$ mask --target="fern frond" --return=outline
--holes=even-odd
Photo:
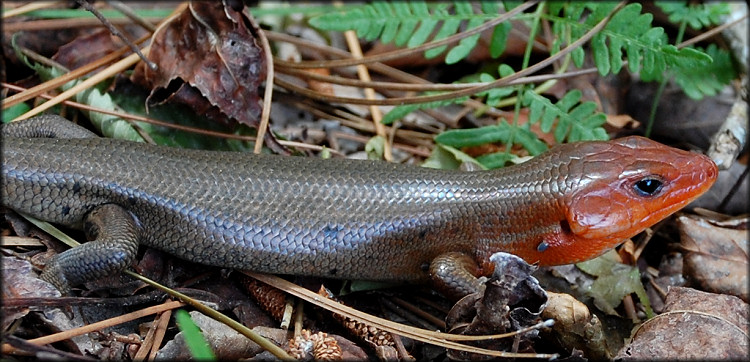
[[[384,43],[393,43],[397,46],[415,47],[424,44],[433,32],[438,29],[433,40],[441,40],[459,32],[461,24],[465,21],[467,31],[499,16],[501,7],[494,1],[486,1],[476,8],[472,3],[458,0],[452,3],[427,3],[423,1],[405,2],[390,2],[378,1],[350,10],[325,14],[310,19],[310,24],[320,30],[346,31],[355,30],[358,35],[368,41],[378,39]],[[465,58],[477,45],[481,34],[475,34],[463,39],[446,54],[446,64],[453,64]],[[491,56],[496,57],[503,53],[511,26],[509,21],[494,27],[490,48]],[[425,58],[433,58],[446,51],[447,46],[441,46],[425,51]]]
[[[457,148],[483,145],[489,143],[508,143],[512,140],[514,144],[520,145],[524,148],[532,155],[537,155],[547,150],[546,144],[540,140],[534,133],[530,131],[528,123],[522,126],[512,125],[502,119],[498,124],[479,128],[448,130],[436,136],[435,141],[440,144]],[[497,168],[490,165],[480,161],[481,163],[489,168]],[[488,156],[495,160],[497,156]],[[477,158],[479,161],[482,157]]]
[[[469,99],[468,95],[463,97],[461,97],[443,100],[421,103],[407,104],[394,107],[393,109],[384,116],[381,122],[386,125],[391,124],[395,121],[402,118],[408,114],[418,110],[436,108],[449,105],[462,103]],[[425,95],[440,94],[440,92],[426,92]]]
[[[720,24],[722,16],[730,14],[729,4],[724,2],[708,4],[702,3],[690,3],[675,1],[656,1],[655,4],[657,6],[668,15],[671,22],[678,24],[685,22],[693,29],[698,30],[708,26]]]
[[[709,64],[699,67],[677,67],[673,69],[675,83],[680,86],[687,96],[693,99],[699,100],[706,96],[712,96],[717,94],[725,86],[735,79],[737,75],[730,55],[726,50],[718,48],[715,44],[710,44],[705,52],[713,58],[713,62]]]
[[[601,127],[606,121],[606,116],[601,113],[595,113],[597,105],[593,102],[579,103],[582,93],[578,90],[574,90],[567,93],[564,97],[554,104],[546,98],[531,91],[526,91],[523,96],[522,104],[529,107],[529,122],[533,124],[540,121],[541,131],[548,134],[554,126],[554,132],[555,140],[559,143],[565,141],[570,142],[586,140],[607,140],[608,136],[605,130]],[[557,118],[557,124],[554,123]]]
[[[485,103],[489,106],[496,107],[499,105],[500,101],[511,95],[512,93],[516,91],[516,87],[510,86],[512,87],[500,87],[491,89],[477,94],[477,96],[487,96]],[[498,73],[500,78],[508,76],[514,73],[513,69],[509,66],[505,64],[501,64],[498,68]],[[479,81],[487,83],[497,80],[488,73],[482,73],[479,77]]]
[[[382,124],[392,124],[394,121],[402,118],[408,114],[417,110],[431,109],[452,104],[459,104],[464,102],[470,98],[467,96],[457,98],[439,101],[401,105],[395,107],[383,117]],[[480,92],[474,95],[478,97],[486,97],[485,103],[492,107],[498,106],[500,101],[515,92],[516,87],[499,87]],[[462,81],[469,81],[476,80],[487,83],[492,82],[496,80],[493,76],[487,73],[482,73]],[[498,73],[500,77],[505,77],[514,73],[513,69],[509,66],[505,64],[501,64],[498,68]],[[442,92],[425,92],[425,95],[439,94]]]
[[[626,6],[615,14],[603,30],[592,38],[591,45],[594,62],[601,75],[620,72],[623,64],[623,54],[628,61],[630,72],[641,72],[641,77],[645,80],[660,80],[666,68],[688,64],[697,65],[709,63],[711,59],[707,54],[689,48],[679,49],[667,43],[667,38],[662,27],[651,27],[653,15],[649,14],[641,14],[641,4],[634,3]],[[571,39],[578,39],[606,16],[614,8],[615,4],[606,2],[596,3],[591,2],[581,3],[572,3],[551,7],[550,17],[553,22],[553,31],[558,37],[552,49],[559,49],[561,43]],[[575,64],[579,67],[583,66],[584,49],[577,49],[572,54]],[[582,23],[578,19],[584,15],[584,9],[591,12]],[[561,18],[551,11],[564,12]]]

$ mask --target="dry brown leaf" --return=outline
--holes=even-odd
[[[638,128],[642,124],[630,116],[625,114],[620,115],[607,115],[606,119],[606,123],[618,129],[634,129]]]
[[[681,245],[684,250],[684,272],[687,278],[694,284],[704,290],[737,296],[746,301],[748,300],[748,236],[746,228],[729,227],[723,222],[713,222],[703,218],[688,216],[681,216],[677,220],[681,238]]]
[[[91,34],[84,35],[79,37],[59,48],[53,59],[69,69],[75,69],[97,60],[117,50],[122,44],[105,29],[102,29]]]
[[[555,323],[547,334],[562,348],[569,351],[576,349],[583,351],[584,356],[590,360],[611,360],[611,354],[607,346],[601,322],[595,314],[591,314],[587,306],[568,294],[551,292],[547,292],[549,298],[547,306],[542,314],[542,319],[554,319]]]
[[[257,127],[262,107],[258,89],[266,77],[266,64],[263,50],[256,38],[260,29],[253,28],[246,12],[237,11],[219,2],[192,2],[185,10],[161,26],[154,34],[148,58],[159,67],[154,71],[142,62],[137,65],[131,80],[135,83],[152,90],[147,102],[151,104],[170,101],[186,104],[197,113],[218,120],[224,120],[228,117],[252,127]],[[279,146],[271,134],[267,133],[266,141],[276,151]]]
[[[446,317],[446,324],[450,333],[466,335],[488,335],[504,333],[521,329],[536,324],[547,302],[547,294],[530,274],[537,269],[514,255],[501,252],[491,255],[490,260],[495,266],[493,276],[486,282],[484,290],[467,296],[457,302]],[[471,343],[482,348],[515,352],[533,352],[531,342],[538,334],[538,330],[532,330],[515,338],[495,339]],[[472,360],[487,357],[461,351],[449,350],[448,358],[460,360]]]
[[[669,290],[666,301],[666,312],[644,323],[634,331],[631,341],[620,350],[616,359],[641,360],[687,360],[742,360],[747,358],[749,352],[748,345],[748,305],[735,296],[708,293],[689,288],[674,287]]]

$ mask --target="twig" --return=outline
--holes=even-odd
[[[86,89],[94,86],[100,82],[114,75],[127,69],[139,60],[138,54],[131,54],[131,55],[119,61],[102,71],[74,86],[48,101],[36,107],[16,118],[14,121],[26,119],[41,113],[50,108],[58,104],[80,92]],[[148,46],[143,49],[143,53],[147,53],[151,46]]]
[[[99,19],[104,26],[110,31],[110,33],[116,36],[122,40],[126,44],[130,47],[133,52],[137,54],[146,65],[152,70],[156,71],[158,68],[156,64],[152,62],[141,52],[139,48],[119,31],[104,15],[91,5],[88,1],[84,0],[76,0],[83,8],[90,12]]]
[[[262,148],[269,123],[272,102],[273,88],[275,80],[273,59],[272,52],[268,39],[265,35],[265,32],[248,12],[247,18],[248,18],[251,24],[257,31],[264,53],[266,64],[266,76],[265,89],[263,101],[263,106],[259,125],[257,130],[258,140],[254,146],[254,153],[259,154],[262,150]]]
[[[143,17],[140,16],[136,13],[129,7],[125,4],[120,1],[110,0],[105,0],[111,7],[117,10],[131,20],[137,24],[148,30],[152,33],[156,30],[156,26],[148,21]]]
[[[2,18],[6,19],[33,11],[50,7],[63,2],[64,1],[41,1],[39,2],[33,2],[20,6],[16,8],[3,13]]]
[[[92,112],[96,112],[104,114],[116,116],[128,120],[133,120],[152,124],[160,126],[208,136],[220,138],[233,139],[250,142],[255,142],[258,138],[251,136],[245,136],[208,130],[200,128],[181,125],[162,121],[151,118],[115,111],[100,108],[81,103],[75,101],[65,100],[63,104]],[[280,140],[279,142],[284,146],[310,149],[316,151],[324,150],[323,146],[308,144],[297,142]],[[3,87],[14,90],[24,90],[24,88],[6,83],[0,83]],[[53,99],[51,95],[41,94],[37,96],[47,99]],[[328,149],[335,155],[344,156],[338,151]]]
[[[3,99],[1,108],[6,109],[14,105],[28,100],[52,89],[57,88],[72,80],[77,79],[102,66],[110,63],[121,56],[126,53],[129,47],[123,47],[105,56],[71,71],[59,77],[50,80],[25,90],[10,97]],[[147,35],[137,40],[135,44],[139,44],[150,37]]]
[[[382,113],[380,109],[377,105],[369,105],[370,112],[375,129],[377,135],[383,138],[384,142],[383,157],[386,161],[392,161],[391,140],[389,138],[385,127],[382,123]],[[351,30],[347,30],[344,34],[347,44],[354,59],[363,59],[363,54],[356,33]],[[356,66],[359,79],[365,82],[371,82],[371,78],[367,67],[363,63]],[[363,89],[366,99],[375,100],[376,96],[374,89],[368,87]],[[343,5],[340,1],[335,1],[334,5],[339,7]]]

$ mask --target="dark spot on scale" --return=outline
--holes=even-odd
[[[334,269],[329,270],[329,275],[333,275],[332,276],[337,274],[338,270],[337,268],[332,268]]]
[[[425,262],[420,265],[420,269],[424,272],[428,272],[429,270],[430,264],[426,262]]]
[[[427,234],[427,230],[425,229],[424,229],[419,232],[419,236],[418,236],[420,240],[421,240],[425,239]]]
[[[80,191],[81,187],[80,183],[79,182],[75,182],[73,185],[72,190],[74,193],[78,193]]]
[[[67,216],[69,214],[70,210],[71,210],[69,206],[63,206],[61,210],[61,212],[62,214]]]
[[[131,196],[129,196],[127,202],[131,205],[135,205],[137,201],[137,199],[135,197]]]

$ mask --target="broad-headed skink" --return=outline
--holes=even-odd
[[[139,244],[144,244],[196,263],[271,273],[372,280],[425,281],[432,278],[440,289],[459,295],[478,289],[475,275],[491,273],[490,255],[499,251],[511,252],[534,264],[553,265],[572,263],[594,258],[685,206],[712,186],[719,170],[707,156],[671,148],[642,137],[628,137],[606,142],[583,142],[561,145],[525,163],[493,171],[467,172],[430,169],[382,162],[278,156],[180,149],[102,138],[57,116],[44,116],[2,126],[2,203],[7,207],[52,223],[82,228],[96,240],[57,255],[42,274],[61,289],[121,270],[133,262]]]

